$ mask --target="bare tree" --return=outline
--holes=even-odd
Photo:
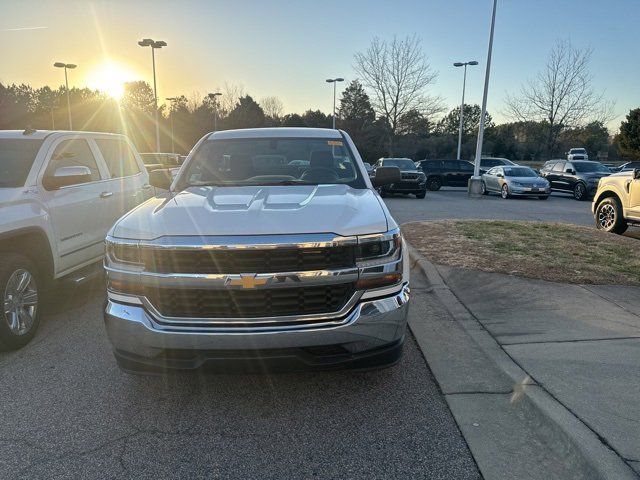
[[[429,96],[425,91],[428,86],[436,82],[437,72],[432,69],[423,52],[420,39],[415,35],[400,39],[395,37],[389,42],[374,37],[367,51],[356,53],[354,67],[363,84],[370,90],[373,106],[377,114],[387,119],[389,130],[390,150],[392,150],[398,131],[400,118],[410,111],[416,111],[428,118],[443,110],[442,101],[439,97]]]
[[[557,41],[549,55],[545,68],[523,86],[517,96],[508,96],[506,100],[506,114],[519,121],[545,122],[548,129],[547,138],[547,152],[552,157],[557,147],[558,139],[563,130],[582,126],[592,121],[606,122],[612,119],[613,103],[605,100],[603,93],[596,92],[592,87],[593,77],[588,68],[593,50],[589,48],[582,49],[574,47],[569,41]]]
[[[225,82],[222,88],[215,90],[223,94],[217,98],[220,117],[226,117],[237,105],[240,98],[246,95],[244,86],[240,84],[232,84]]]
[[[283,116],[284,108],[282,101],[278,97],[274,96],[269,96],[261,99],[259,103],[263,110],[266,116],[275,119],[279,119]]]

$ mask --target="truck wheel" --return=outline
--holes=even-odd
[[[622,208],[619,201],[616,197],[609,197],[602,200],[597,206],[595,214],[595,221],[597,229],[612,233],[621,234],[627,230],[628,225],[624,218]]]
[[[41,306],[41,288],[43,284],[37,268],[31,260],[22,255],[10,253],[11,254],[0,254],[0,291],[3,301],[3,309],[0,324],[0,351],[15,350],[26,345],[34,336],[39,325]]]

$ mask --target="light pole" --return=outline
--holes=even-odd
[[[179,97],[168,97],[165,99],[171,102],[170,118],[171,138],[171,143],[172,153],[174,153],[175,155],[174,140],[174,132],[173,111],[173,102],[179,99]]]
[[[334,130],[336,127],[336,83],[344,81],[344,79],[342,78],[336,78],[332,79],[327,79],[326,82],[328,83],[332,83],[333,85],[333,120],[332,125]]]
[[[69,130],[73,130],[72,123],[71,109],[70,102],[70,96],[68,83],[68,79],[67,70],[70,69],[74,69],[78,66],[74,64],[69,64],[61,62],[54,63],[54,67],[59,68],[64,68],[65,78],[65,83],[67,102],[68,110]]]
[[[460,117],[459,128],[458,142],[457,153],[457,159],[460,160],[461,156],[461,149],[463,129],[464,107],[465,95],[467,66],[469,65],[473,66],[478,65],[478,61],[470,61],[466,62],[457,62],[453,64],[456,67],[460,67],[464,66],[463,86],[462,95],[462,100],[459,113]]]
[[[160,145],[159,122],[158,117],[157,94],[156,76],[155,63],[155,49],[159,49],[168,45],[163,41],[154,41],[153,39],[145,38],[137,43],[142,47],[151,47],[152,55],[153,76],[154,92],[155,119],[156,139],[156,152],[160,152]]]
[[[216,93],[210,93],[209,92],[208,97],[212,100],[214,109],[214,132],[217,131],[217,125],[218,109],[217,104],[216,97],[222,95],[222,93],[218,92],[214,92]]]
[[[480,169],[480,164],[482,153],[484,129],[486,113],[486,106],[488,94],[493,40],[497,4],[497,0],[493,0],[493,5],[490,32],[486,67],[482,106],[479,127],[475,157],[474,174],[469,181],[468,192],[470,196],[479,197],[482,192],[482,180],[479,175]]]

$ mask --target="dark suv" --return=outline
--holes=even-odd
[[[437,191],[443,186],[467,187],[469,178],[473,175],[474,169],[474,165],[468,161],[462,160],[434,160],[429,159],[419,161],[418,164],[426,176],[427,180],[426,185],[428,190]]]
[[[406,158],[380,158],[374,166],[375,169],[382,166],[386,167],[390,166],[399,168],[401,172],[401,182],[379,187],[378,191],[383,198],[389,194],[397,193],[406,194],[413,194],[420,199],[425,198],[426,194],[426,177],[424,173],[418,169],[413,160]]]
[[[572,194],[576,200],[585,200],[593,196],[597,189],[600,178],[611,174],[611,170],[605,166],[598,162],[585,160],[573,160],[571,161],[558,159],[547,161],[540,171],[540,175],[549,181],[552,193],[554,191]]]

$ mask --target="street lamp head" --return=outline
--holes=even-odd
[[[64,66],[68,69],[74,69],[78,66],[75,64],[67,64]]]
[[[461,67],[465,65],[464,63],[460,62],[455,62],[453,65],[456,67]]]
[[[167,46],[167,43],[164,41],[154,41],[151,46],[155,49],[159,49]]]
[[[478,61],[471,61],[467,63],[470,65],[474,65],[472,66],[478,65]]]
[[[345,80],[342,78],[336,78],[335,81],[337,82],[341,82]]]
[[[55,64],[54,62],[54,67],[60,68],[64,68],[65,67],[65,63],[61,62],[56,62]]]
[[[147,38],[140,41],[138,41],[138,45],[143,46],[141,47],[152,46],[154,42],[152,39]]]
[[[326,79],[326,82],[328,83],[332,83],[335,81],[332,79]]]
[[[214,92],[216,93],[209,93],[208,96],[210,99],[215,99],[216,96],[220,96],[223,94],[219,92]]]

